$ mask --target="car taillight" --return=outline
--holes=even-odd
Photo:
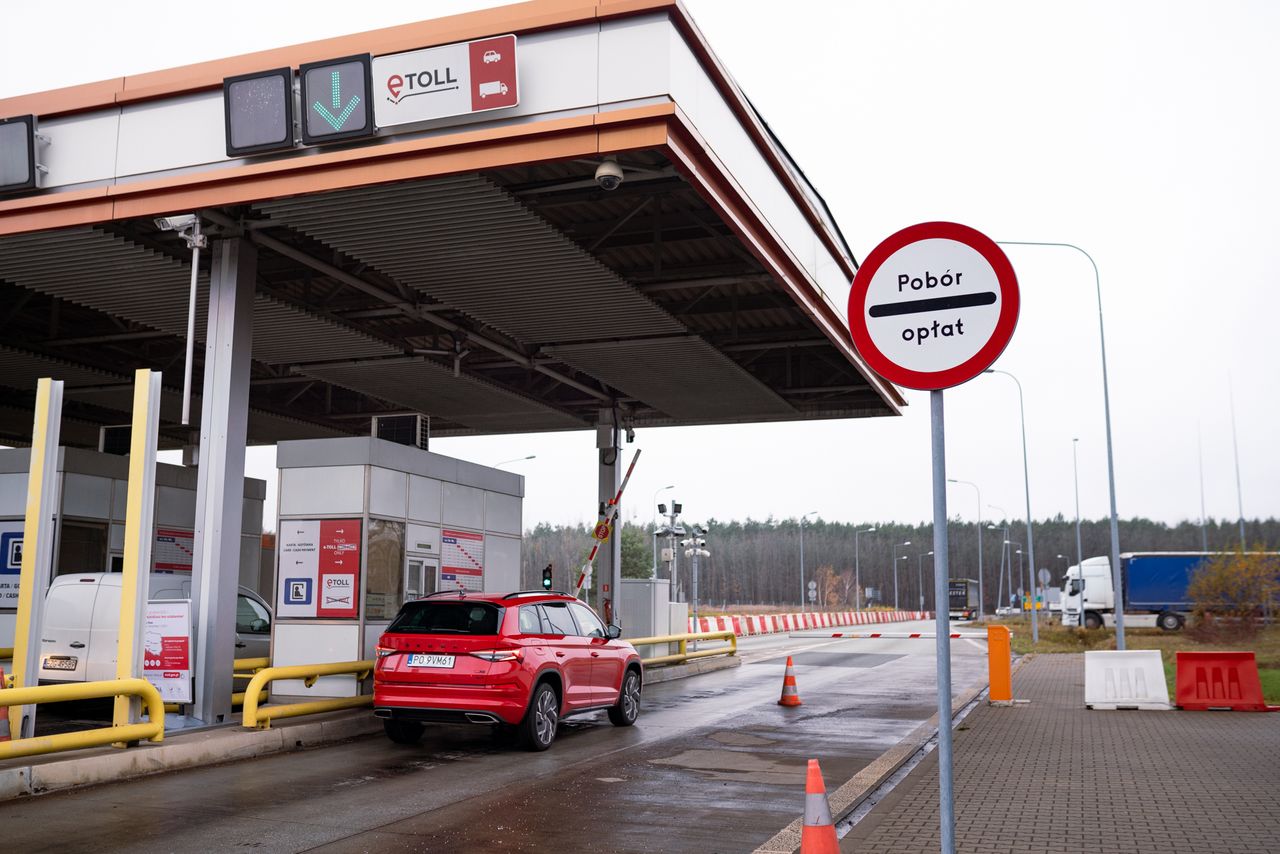
[[[375,646],[375,655],[379,658],[384,658],[398,651],[394,649],[382,646]]]
[[[492,662],[513,661],[520,661],[523,657],[523,649],[494,649],[490,650],[473,651],[469,655]]]

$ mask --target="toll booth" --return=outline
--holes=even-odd
[[[523,476],[372,437],[281,442],[277,451],[280,485],[276,572],[276,624],[271,662],[278,666],[373,659],[376,641],[405,600],[441,590],[514,591],[520,586]],[[359,687],[351,676],[322,677],[310,690],[297,680],[280,681],[273,690],[273,696],[352,697]]]
[[[59,447],[55,531],[51,576],[85,572],[120,571],[123,559],[128,457],[87,450]],[[29,449],[0,449],[0,648],[13,646],[30,454]],[[193,564],[197,471],[194,467],[159,463],[156,469],[156,494],[152,571],[190,572]],[[239,584],[259,590],[262,523],[266,484],[262,479],[244,479],[239,558]]]

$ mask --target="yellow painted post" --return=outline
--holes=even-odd
[[[56,476],[63,382],[41,377],[37,386],[24,523],[23,553],[20,573],[13,656],[13,684],[16,689],[36,684],[40,649],[38,637],[45,592],[52,562],[53,544],[53,517],[57,511],[58,490]],[[34,707],[17,706],[9,713],[13,738],[31,737],[34,733]]]
[[[1013,701],[1011,686],[1011,631],[1005,626],[987,626],[988,643],[989,689],[989,704],[994,705],[1011,705]]]
[[[161,374],[147,369],[136,370],[128,479],[116,675],[118,679],[140,678],[142,629],[148,593],[154,523],[155,468],[158,437],[158,409],[160,394]],[[112,723],[118,728],[138,722],[140,709],[137,697],[116,696]]]

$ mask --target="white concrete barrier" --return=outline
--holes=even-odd
[[[1131,651],[1090,651],[1085,653],[1085,706],[1097,710],[1133,709],[1148,710],[1170,710],[1171,706],[1160,652],[1155,650]]]

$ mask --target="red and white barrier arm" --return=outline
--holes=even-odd
[[[936,639],[936,633],[922,632],[791,632],[788,637],[795,638],[826,638],[849,639]],[[952,632],[947,636],[951,638],[960,638],[987,639],[987,635],[983,633],[968,633]]]

